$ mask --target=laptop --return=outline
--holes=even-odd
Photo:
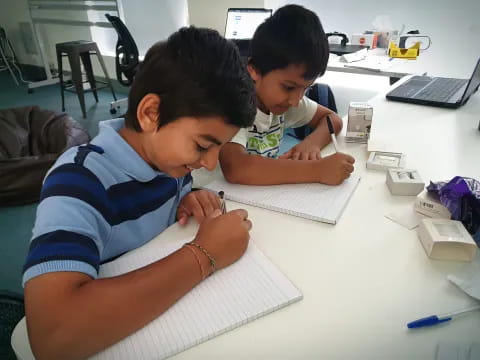
[[[457,108],[465,104],[470,97],[478,88],[480,84],[480,59],[479,59],[470,79],[463,79],[436,77],[420,76],[415,76],[401,85],[389,92],[385,97],[389,100],[440,107]]]
[[[224,35],[226,39],[231,40],[236,43],[240,51],[240,54],[245,57],[248,53],[250,41],[258,26],[266,19],[272,15],[272,9],[254,8],[228,8],[225,30],[225,34]]]

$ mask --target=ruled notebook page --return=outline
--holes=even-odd
[[[271,210],[327,223],[336,224],[359,182],[360,177],[353,175],[341,184],[336,186],[321,184],[310,183],[306,184],[293,184],[258,186],[231,184],[222,179],[213,182],[203,187],[216,192],[223,190],[227,199]]]
[[[157,319],[135,333],[93,357],[93,359],[142,359],[161,359],[166,358],[285,306],[302,298],[302,294],[250,240],[246,253],[234,264],[217,272],[202,282]],[[133,251],[110,263],[103,265],[100,269],[100,277],[108,277],[118,275],[146,265],[166,256],[191,239],[166,244],[156,243]]]

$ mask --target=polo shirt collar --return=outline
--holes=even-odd
[[[99,127],[100,131],[98,136],[92,140],[92,144],[99,146],[104,149],[104,155],[117,166],[122,169],[126,174],[139,181],[146,182],[153,180],[155,177],[160,176],[170,177],[170,176],[160,171],[154,170],[134,149],[131,145],[127,143],[123,137],[119,133],[120,129],[124,126],[124,118],[118,118],[100,122]]]
[[[271,126],[273,118],[273,114],[272,113],[266,114],[258,108],[257,109],[254,125],[255,124],[259,132],[265,132],[269,130]]]

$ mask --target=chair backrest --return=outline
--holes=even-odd
[[[128,29],[119,17],[108,14],[104,14],[117,33],[118,37],[116,48],[116,72],[117,80],[122,84],[126,86],[131,85],[139,63],[139,54],[137,46],[133,38]]]

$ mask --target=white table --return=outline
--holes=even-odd
[[[331,54],[327,68],[328,71],[332,71],[358,74],[371,75],[385,76],[393,78],[400,78],[406,75],[415,74],[426,74],[432,60],[428,55],[428,53],[422,54],[414,60],[410,60],[395,58],[391,59],[386,54],[386,50],[378,48],[377,49],[369,50],[367,54],[367,59],[372,61],[376,60],[383,63],[390,59],[389,68],[378,70],[348,67],[351,65],[359,65],[364,61],[358,61],[347,63],[341,61],[339,56],[335,56]]]
[[[406,322],[432,314],[446,312],[470,306],[476,302],[446,280],[446,275],[467,268],[467,263],[434,261],[426,256],[414,230],[410,231],[385,218],[385,214],[392,211],[409,211],[414,201],[412,197],[391,196],[385,184],[385,173],[365,170],[367,156],[366,145],[343,143],[340,136],[340,146],[357,158],[356,170],[363,178],[338,224],[332,226],[227,201],[228,209],[247,208],[254,225],[250,234],[259,247],[292,281],[304,294],[303,300],[181,353],[172,358],[177,359],[235,358],[241,359],[434,359],[438,341],[474,342],[479,340],[480,312],[476,312],[445,325],[411,331],[406,328]],[[374,106],[373,134],[388,137],[394,146],[404,146],[407,157],[407,165],[417,168],[424,180],[449,179],[459,174],[480,179],[480,133],[477,129],[480,113],[480,96],[477,92],[461,109],[451,110],[388,102],[380,95],[370,101]],[[21,324],[14,332],[14,346],[22,359],[30,359],[28,346],[25,342],[25,326]],[[192,228],[177,232],[183,238]]]

